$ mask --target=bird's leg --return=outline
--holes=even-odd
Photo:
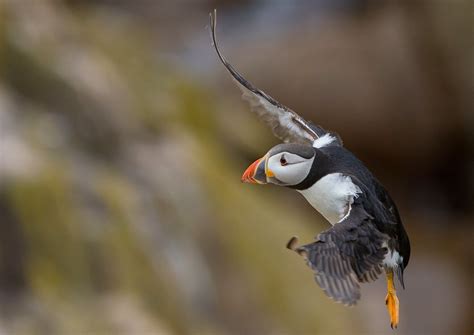
[[[391,325],[392,329],[397,328],[399,321],[399,301],[396,292],[394,284],[394,277],[392,269],[386,269],[387,287],[387,295],[385,301],[390,318]]]

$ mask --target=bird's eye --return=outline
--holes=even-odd
[[[288,164],[287,160],[283,157],[285,156],[281,156],[280,161],[281,166],[284,166]]]

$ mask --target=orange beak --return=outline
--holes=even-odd
[[[267,176],[265,171],[266,157],[266,156],[257,160],[253,163],[247,168],[242,176],[241,181],[246,183],[259,184],[266,184],[267,182]]]

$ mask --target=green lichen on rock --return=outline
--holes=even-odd
[[[90,277],[85,256],[84,244],[79,237],[84,233],[80,229],[81,218],[76,208],[68,179],[67,171],[59,166],[51,166],[40,173],[32,180],[26,180],[11,184],[9,194],[12,205],[24,232],[26,243],[27,271],[31,290],[40,295],[60,297],[67,293],[75,292],[79,294],[90,292]]]

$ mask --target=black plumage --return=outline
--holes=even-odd
[[[315,277],[316,281],[327,295],[337,301],[347,305],[354,305],[360,297],[360,288],[359,283],[375,280],[382,271],[381,264],[387,251],[382,245],[388,237],[376,229],[372,221],[374,218],[366,212],[360,203],[354,204],[350,215],[343,221],[318,235],[315,242],[299,247],[296,251],[306,257],[309,266],[315,271]]]
[[[410,244],[395,204],[384,188],[360,160],[355,157],[352,153],[340,145],[336,144],[318,149],[313,147],[316,157],[312,163],[318,167],[312,168],[308,176],[300,184],[290,187],[300,190],[309,188],[324,176],[337,172],[349,176],[352,180],[362,191],[351,206],[351,210],[347,218],[318,235],[315,242],[301,247],[307,254],[308,263],[316,272],[315,278],[318,283],[328,295],[337,301],[351,305],[360,297],[359,286],[352,283],[364,282],[374,279],[381,273],[382,263],[386,253],[396,251],[403,257],[403,263],[395,270],[400,283],[404,288],[403,271],[408,263],[410,256]],[[339,277],[325,267],[326,261],[331,261],[330,264],[340,262],[349,265],[350,272],[346,273],[344,278]],[[343,298],[333,289],[340,281],[345,281],[352,289],[349,295]],[[325,252],[326,258],[330,251],[331,257],[322,259],[322,263],[317,262],[320,253]],[[386,241],[386,247],[381,246]]]

